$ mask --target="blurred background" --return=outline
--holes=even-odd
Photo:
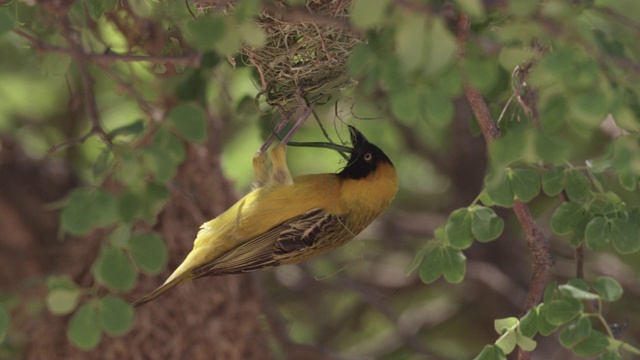
[[[420,279],[421,252],[454,210],[487,200],[483,179],[492,168],[527,165],[542,174],[552,165],[581,168],[594,179],[587,190],[625,203],[630,212],[638,203],[640,105],[638,101],[640,4],[634,1],[399,0],[351,1],[182,1],[0,0],[0,246],[0,359],[471,359],[500,336],[494,330],[494,319],[522,316],[532,273],[532,256],[520,224],[509,207],[493,207],[505,226],[498,239],[465,248],[464,278],[452,284],[441,277],[427,285]],[[161,284],[191,249],[199,225],[216,216],[250,190],[253,177],[251,159],[278,119],[278,109],[296,105],[291,93],[262,84],[270,62],[258,64],[260,47],[275,46],[277,41],[288,41],[290,71],[336,71],[338,75],[321,75],[309,83],[295,75],[296,87],[305,85],[317,119],[309,118],[293,140],[326,142],[318,121],[337,144],[348,141],[347,125],[354,125],[391,158],[400,177],[400,190],[390,209],[345,247],[304,263],[252,274],[202,279],[179,287],[135,312],[128,304]],[[602,315],[623,341],[640,346],[639,253],[608,245],[593,249],[582,245],[585,227],[561,236],[552,231],[552,216],[566,198],[539,191],[528,206],[549,242],[554,262],[549,279],[564,284],[582,268],[587,283],[602,275],[614,277],[625,290],[619,301],[603,304]],[[334,150],[288,147],[289,166],[293,175],[339,171],[346,163]],[[489,148],[464,95],[464,82],[480,90],[505,136],[500,149]],[[538,337],[533,359],[596,358],[575,356],[554,334]],[[458,14],[470,15],[465,57],[455,57]],[[295,26],[331,35],[312,45],[298,45],[310,37],[296,32],[275,41],[273,35]],[[290,55],[305,48],[306,61]],[[332,83],[318,90],[315,84]],[[627,242],[640,242],[634,234]]]

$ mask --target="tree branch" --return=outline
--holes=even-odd
[[[553,260],[550,253],[548,240],[534,219],[527,205],[519,200],[514,200],[513,210],[523,229],[528,246],[531,250],[533,258],[532,267],[532,278],[524,305],[525,311],[540,303],[548,279]],[[493,119],[485,102],[478,90],[465,81],[464,85],[465,95],[488,144],[501,135],[500,131]],[[459,14],[457,24],[457,61],[462,61],[466,54],[465,47],[470,27],[470,18],[463,14]],[[519,349],[519,360],[529,359],[529,353]]]

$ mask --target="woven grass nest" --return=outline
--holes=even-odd
[[[351,50],[362,41],[361,35],[347,30],[341,24],[349,15],[351,0],[307,0],[304,8],[289,8],[281,1],[274,2],[273,7],[264,9],[255,21],[263,29],[266,36],[266,44],[260,48],[241,47],[242,60],[247,64],[256,67],[260,75],[261,96],[265,96],[267,104],[287,109],[293,104],[297,104],[295,95],[298,90],[310,104],[330,93],[357,84],[346,74],[346,66]],[[225,4],[232,12],[233,0]]]

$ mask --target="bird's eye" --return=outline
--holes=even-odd
[[[372,160],[373,156],[371,153],[366,153],[364,156],[364,160],[368,162]]]

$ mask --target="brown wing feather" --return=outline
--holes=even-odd
[[[317,208],[308,211],[300,216],[289,220],[277,226],[265,233],[245,243],[210,263],[193,270],[193,275],[197,278],[206,276],[234,274],[256,271],[280,265],[279,256],[295,253],[313,246],[316,240],[322,238],[325,232],[330,231],[329,224],[339,224],[342,220],[338,216],[326,213],[321,209]]]

